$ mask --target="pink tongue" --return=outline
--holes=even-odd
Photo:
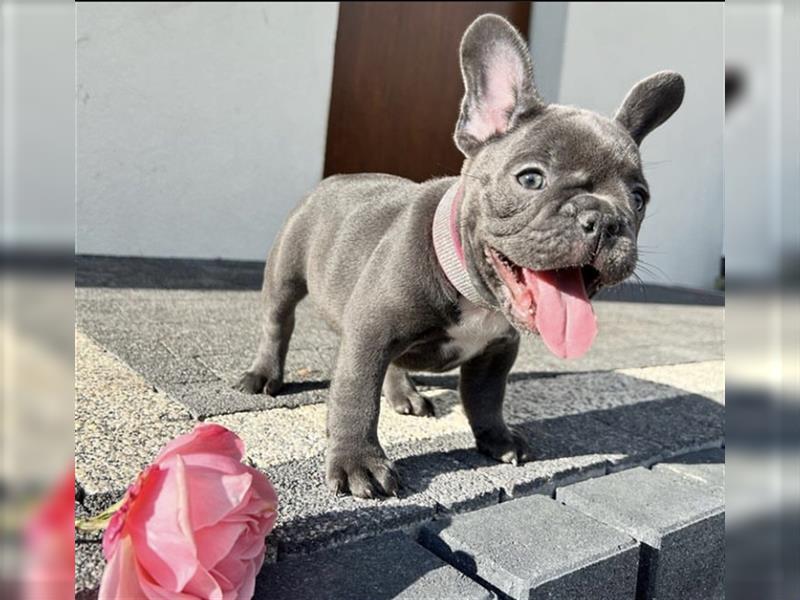
[[[546,346],[559,358],[577,358],[584,354],[590,347],[597,333],[597,326],[592,307],[586,294],[580,268],[575,267],[556,271],[532,271],[524,268],[525,285],[532,291],[536,305],[535,324]]]

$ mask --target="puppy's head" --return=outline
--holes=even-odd
[[[637,237],[649,200],[649,190],[641,168],[639,145],[647,134],[668,119],[681,103],[685,88],[680,74],[662,71],[634,85],[612,119],[578,108],[544,104],[534,86],[531,61],[526,43],[509,23],[496,15],[485,15],[476,20],[465,33],[461,45],[461,67],[466,89],[454,137],[457,145],[467,158],[462,173],[464,196],[461,209],[461,236],[470,277],[483,296],[497,303],[518,330],[541,332],[551,349],[562,355],[577,355],[568,346],[587,346],[585,320],[593,317],[588,299],[601,287],[616,284],[632,274],[637,261]]]

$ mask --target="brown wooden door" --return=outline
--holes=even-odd
[[[327,139],[325,174],[372,172],[392,173],[421,182],[429,177],[459,174],[463,157],[453,143],[452,137],[463,91],[458,52],[460,38],[473,19],[484,13],[491,12],[505,16],[527,37],[531,2],[341,2],[340,6]]]

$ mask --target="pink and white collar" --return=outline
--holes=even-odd
[[[480,306],[489,306],[473,284],[467,271],[462,243],[459,228],[459,211],[464,192],[464,187],[460,179],[448,189],[440,201],[435,212],[432,229],[434,248],[439,264],[447,278],[457,291],[469,301]]]

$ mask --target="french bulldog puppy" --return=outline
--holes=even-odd
[[[264,273],[262,335],[257,355],[236,386],[245,392],[275,394],[282,386],[284,362],[293,328],[295,306],[305,295],[342,337],[328,399],[326,481],[331,490],[368,498],[397,494],[399,479],[377,436],[381,391],[397,413],[421,416],[433,415],[432,404],[416,390],[408,371],[446,371],[460,366],[459,393],[479,451],[514,465],[531,457],[525,441],[505,424],[502,409],[506,380],[517,353],[521,333],[539,333],[548,349],[564,358],[579,356],[589,348],[597,329],[589,298],[601,288],[618,283],[632,274],[637,261],[637,236],[650,198],[638,150],[644,137],[674,113],[684,97],[684,80],[675,72],[660,72],[634,85],[612,119],[574,107],[545,104],[535,90],[528,47],[513,27],[498,15],[484,15],[473,22],[462,38],[460,54],[465,91],[453,139],[466,158],[460,175],[418,183],[387,174],[365,174],[328,177],[293,211],[272,248]]]

